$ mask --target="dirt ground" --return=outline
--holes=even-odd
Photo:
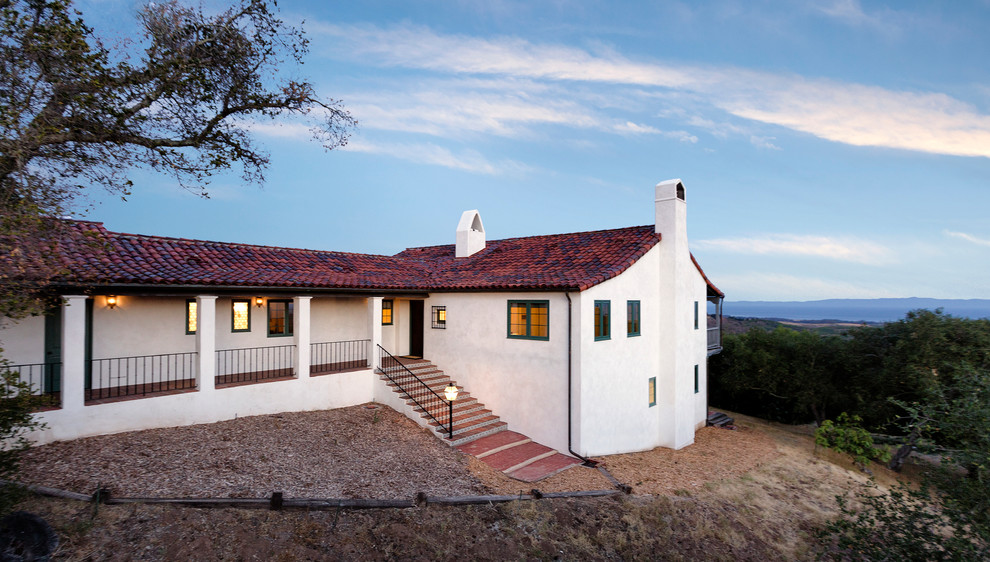
[[[48,498],[31,497],[21,506],[50,520],[62,540],[54,558],[69,560],[248,560],[529,559],[639,559],[734,560],[815,559],[819,552],[815,531],[836,512],[835,495],[852,493],[868,480],[843,457],[816,452],[810,437],[783,427],[739,416],[737,432],[710,428],[699,431],[695,444],[676,452],[664,449],[602,458],[611,475],[633,487],[633,494],[600,498],[543,500],[456,507],[327,511],[279,511],[183,508],[151,505],[101,506]],[[249,463],[228,471],[224,459],[211,449],[202,460],[191,452],[206,446],[182,431],[209,431],[204,429],[179,428],[74,441],[32,451],[23,473],[48,473],[49,479],[40,483],[88,492],[95,481],[108,483],[107,475],[117,475],[118,495],[205,495],[192,489],[209,478],[191,473],[190,466],[219,474],[226,491],[263,498],[273,489],[267,472],[231,479]],[[515,493],[535,487],[510,479],[440,443],[400,415],[383,408],[341,413],[349,420],[361,420],[353,439],[386,437],[394,443],[415,442],[443,471],[415,480],[416,465],[403,455],[337,463],[333,484],[290,486],[279,481],[287,496],[305,497],[337,491],[350,497],[409,497],[408,492],[430,489],[434,494]],[[166,469],[122,444],[131,438],[176,447],[188,442],[190,450],[175,457],[186,460],[188,483]],[[534,485],[542,491],[609,488],[611,484],[596,470],[577,467]],[[325,429],[336,411],[275,418],[294,431],[315,424]],[[153,482],[153,490],[139,491],[123,474],[131,470],[144,473],[136,482]],[[247,418],[254,430],[274,425],[274,420]],[[341,456],[349,446],[343,432],[335,430],[337,445]],[[169,492],[164,486],[173,483],[192,486],[182,494]],[[369,493],[377,476],[391,493]],[[879,482],[892,482],[893,476],[877,468]],[[243,453],[242,457],[270,455],[256,451]],[[157,434],[179,432],[181,439]],[[226,434],[239,433],[223,425]],[[372,450],[388,445],[381,440]],[[427,439],[418,444],[416,433]]]

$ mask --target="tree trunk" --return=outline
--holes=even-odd
[[[901,472],[904,463],[910,455],[913,450],[916,443],[920,436],[916,430],[913,430],[910,434],[906,443],[900,447],[892,457],[888,465],[888,468],[896,472]]]

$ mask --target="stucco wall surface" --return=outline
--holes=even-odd
[[[45,320],[43,316],[33,316],[15,321],[11,319],[0,317],[0,349],[2,349],[2,356],[14,365],[40,363],[44,362],[44,330]]]
[[[373,401],[373,375],[371,370],[362,370],[315,377],[263,383],[131,400],[86,406],[71,407],[36,414],[38,419],[47,424],[48,428],[30,435],[30,439],[40,444],[62,440],[129,431],[223,421],[238,417],[296,411],[316,410],[350,406]]]
[[[518,431],[541,443],[562,451],[567,451],[567,323],[568,303],[563,293],[519,292],[513,293],[434,293],[425,301],[424,320],[424,355],[508,424],[510,430]],[[549,300],[549,341],[507,338],[507,308],[509,300]],[[431,329],[431,306],[446,306],[446,329]]]

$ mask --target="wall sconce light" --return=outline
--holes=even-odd
[[[106,302],[107,306],[111,309],[115,308],[117,304],[117,297],[114,295],[107,295],[106,298]]]
[[[262,307],[264,301],[263,297],[255,297],[255,303],[258,308]]]

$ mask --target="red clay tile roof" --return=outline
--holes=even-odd
[[[431,288],[438,290],[583,290],[620,274],[660,241],[660,236],[654,232],[653,225],[619,229],[517,238],[489,241],[484,249],[467,258],[454,258],[455,246],[451,245],[411,248],[399,253],[395,257],[418,261],[432,268]]]
[[[69,235],[62,240],[60,253],[64,267],[68,273],[57,280],[67,283],[218,286],[363,289],[419,289],[426,274],[419,263],[387,256],[295,249],[108,232],[101,223],[80,222],[74,224],[77,233],[87,233],[87,236]]]
[[[652,226],[487,241],[485,249],[467,258],[454,258],[454,245],[411,248],[393,256],[387,256],[260,246],[108,232],[101,223],[79,221],[71,223],[70,233],[62,239],[59,252],[66,274],[55,281],[70,284],[116,285],[120,284],[229,287],[238,286],[285,288],[422,291],[533,290],[583,290],[621,274],[661,240]]]

